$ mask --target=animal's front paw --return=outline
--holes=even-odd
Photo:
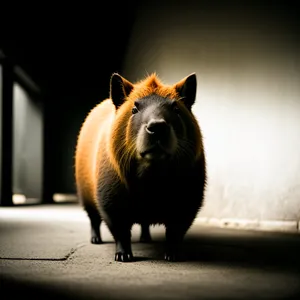
[[[115,261],[122,262],[131,262],[133,261],[133,257],[132,253],[116,252],[115,257]]]

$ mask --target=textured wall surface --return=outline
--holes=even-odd
[[[300,49],[299,28],[295,9],[290,2],[290,8],[282,4],[272,5],[270,1],[265,3],[243,1],[243,5],[237,6],[237,2],[224,1],[214,5],[214,1],[195,1],[187,5],[172,4],[165,2],[156,6],[150,1],[145,1],[140,8],[126,55],[124,76],[133,82],[149,73],[156,71],[166,83],[173,83],[192,72],[196,72],[198,77],[197,102],[193,109],[202,127],[208,166],[208,182],[205,205],[200,215],[207,217],[230,218],[293,220],[300,220]]]

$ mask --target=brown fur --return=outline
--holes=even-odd
[[[144,79],[134,84],[122,78],[123,82],[124,103],[117,107],[111,98],[106,99],[91,110],[81,127],[77,142],[75,158],[75,175],[77,188],[79,197],[89,214],[92,223],[91,213],[95,215],[96,211],[101,215],[106,213],[101,206],[99,197],[100,181],[106,180],[103,174],[111,174],[108,183],[113,182],[119,182],[117,187],[122,186],[126,189],[130,189],[127,176],[130,171],[132,161],[138,156],[136,148],[136,137],[132,137],[131,118],[134,101],[150,96],[154,94],[161,97],[177,101],[179,107],[183,115],[190,120],[195,131],[194,145],[195,149],[195,161],[201,161],[203,166],[203,182],[205,182],[205,162],[201,131],[195,118],[181,99],[180,88],[184,85],[186,78],[173,85],[166,85],[161,82],[156,74],[152,74]],[[92,225],[92,231],[96,229]]]

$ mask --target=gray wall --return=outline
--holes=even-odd
[[[142,77],[151,72],[156,71],[166,83],[173,83],[192,72],[196,72],[198,77],[197,102],[193,110],[202,126],[208,166],[208,183],[205,206],[200,215],[205,217],[228,218],[300,220],[300,56],[299,29],[295,7],[291,7],[289,12],[281,1],[276,7],[269,2],[241,1],[239,7],[236,1],[198,1],[177,3],[163,1],[155,5],[150,1],[144,1],[139,10],[126,55],[124,76],[133,81]]]
[[[16,194],[23,194],[29,198],[36,198],[40,199],[42,190],[42,110],[39,103],[35,102],[19,84],[15,83],[13,90],[13,128],[14,132],[13,147],[13,192]]]

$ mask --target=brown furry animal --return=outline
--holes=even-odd
[[[131,245],[131,229],[134,224],[141,224],[141,241],[151,241],[149,226],[153,224],[164,224],[166,229],[166,246],[165,259],[171,261],[178,260],[178,248],[202,205],[206,179],[206,164],[201,131],[198,123],[191,110],[195,101],[197,84],[195,74],[190,75],[173,85],[164,85],[155,73],[134,84],[116,73],[111,76],[110,87],[110,97],[99,104],[89,113],[81,128],[76,149],[76,181],[78,196],[88,214],[91,224],[91,242],[97,244],[102,243],[100,232],[100,224],[103,219],[111,231],[116,243],[115,261],[133,261]]]

